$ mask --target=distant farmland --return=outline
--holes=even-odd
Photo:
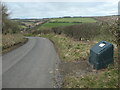
[[[63,22],[74,23],[72,22],[77,23],[82,23],[80,22],[85,23],[92,23],[97,21],[92,18],[84,18],[80,17],[82,18],[59,18],[51,19],[50,22]]]
[[[46,24],[45,22],[42,26],[41,24],[39,28],[43,29],[47,28],[60,27],[65,26],[69,26],[77,24],[86,23],[94,23],[97,21],[93,18],[84,18],[80,17],[82,18],[56,18],[50,19]]]
[[[80,23],[46,23],[42,25],[41,28],[49,28],[62,26],[68,26],[78,24]]]
[[[118,16],[102,16],[104,17],[100,16],[102,17],[94,17],[97,21],[102,22],[110,23],[114,23],[118,18]]]

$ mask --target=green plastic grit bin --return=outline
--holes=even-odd
[[[89,63],[93,65],[94,68],[98,70],[104,68],[109,64],[114,63],[113,54],[114,56],[114,47],[111,43],[104,41],[102,41],[98,43],[93,46],[90,50]]]

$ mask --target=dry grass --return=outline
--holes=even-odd
[[[3,52],[12,47],[18,44],[25,42],[26,40],[22,34],[9,34],[5,35],[2,35],[2,45],[1,45]]]
[[[72,76],[66,76],[64,79],[63,87],[66,88],[119,88],[120,86],[119,87],[119,82],[118,80],[119,76],[118,67],[116,66],[111,66],[111,64],[108,68],[103,71],[99,71],[99,73],[94,74],[90,74],[82,75],[78,77]]]

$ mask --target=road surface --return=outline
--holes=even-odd
[[[39,37],[29,37],[29,41],[24,45],[4,55],[3,54],[2,61],[2,88],[53,88],[55,84],[54,81],[54,72],[57,64],[59,60],[59,58],[56,52],[52,43],[47,39]]]

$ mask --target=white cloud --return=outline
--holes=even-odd
[[[119,2],[120,0],[1,0],[4,2]]]
[[[41,2],[38,3],[34,2],[35,3],[27,2],[13,2],[9,3],[6,3],[6,4],[11,12],[12,12],[11,17],[12,18],[31,18],[36,17],[36,18],[53,17],[70,16],[99,16],[112,15],[116,15],[118,11],[118,5],[117,7],[118,3],[116,2],[76,2],[78,3],[74,2],[55,2],[57,3],[50,2],[52,3],[44,2],[45,3]]]

